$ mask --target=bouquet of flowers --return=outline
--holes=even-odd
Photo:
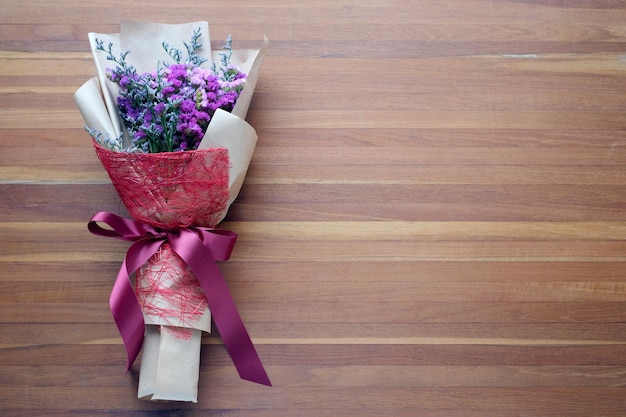
[[[259,50],[233,50],[230,36],[221,52],[213,52],[203,46],[203,36],[208,37],[208,22],[173,25],[124,21],[119,34],[88,34],[98,73],[75,93],[75,101],[84,119],[97,155],[133,219],[124,219],[112,213],[101,212],[93,216],[88,226],[92,233],[132,242],[114,285],[110,301],[112,312],[128,353],[128,370],[142,349],[138,398],[157,400],[196,401],[202,331],[210,332],[212,318],[241,377],[265,385],[271,385],[216,263],[228,259],[237,237],[233,232],[216,228],[239,193],[257,141],[256,132],[245,120],[267,45],[267,38]]]

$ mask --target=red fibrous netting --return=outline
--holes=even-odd
[[[139,153],[115,152],[95,144],[96,153],[102,163],[122,201],[135,220],[164,229],[177,229],[192,226],[215,227],[220,218],[221,213],[226,207],[228,196],[228,154],[226,149],[218,148],[190,151],[147,154]]]
[[[177,328],[172,334],[182,338],[191,338],[191,333],[180,328],[197,328],[196,324],[205,313],[208,303],[198,280],[181,258],[174,252],[169,244],[165,243],[151,259],[149,263],[143,266],[136,274],[135,293],[144,313],[151,317],[151,323],[155,320],[161,324],[172,326]]]
[[[147,154],[116,152],[103,147],[94,142],[97,155],[107,172],[122,201],[135,220],[163,229],[178,229],[192,226],[215,227],[227,205],[228,195],[228,171],[229,163],[227,149],[219,148],[180,152]],[[157,317],[159,322],[176,326],[195,328],[194,321],[200,319],[206,307],[206,299],[197,278],[167,243],[136,273],[135,292],[145,315]],[[189,333],[181,330],[177,336],[186,338]]]

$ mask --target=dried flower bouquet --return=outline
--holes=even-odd
[[[236,240],[235,233],[216,228],[239,193],[257,141],[256,132],[245,120],[267,45],[267,38],[259,50],[234,50],[229,36],[222,52],[210,50],[207,22],[195,22],[177,25],[124,21],[119,34],[88,34],[98,73],[76,92],[74,98],[93,140],[95,150],[133,220],[124,219],[112,213],[97,213],[88,224],[92,233],[133,242],[122,265],[111,295],[111,308],[127,350],[129,369],[143,345],[138,397],[153,400],[197,401],[197,391],[201,334],[209,331],[212,317],[241,377],[265,385],[270,382],[238,313],[215,261],[227,260]],[[186,54],[177,46],[184,45]]]

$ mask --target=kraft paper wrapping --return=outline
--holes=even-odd
[[[96,39],[103,40],[105,45],[112,42],[114,54],[130,50],[126,60],[141,73],[154,70],[158,62],[172,62],[162,46],[163,41],[182,50],[184,42],[188,42],[194,30],[201,28],[203,46],[197,53],[209,60],[202,65],[209,69],[213,62],[220,62],[220,51],[211,51],[211,46],[208,23],[199,21],[181,24],[166,24],[130,21],[122,21],[120,34],[107,34],[89,33],[89,38],[98,76],[89,80],[78,89],[74,96],[75,102],[87,126],[113,138],[123,134],[126,144],[130,143],[118,113],[116,100],[119,93],[118,87],[106,78],[106,68],[116,65],[106,59],[106,54],[96,50]],[[211,311],[207,308],[195,323],[171,321],[164,323],[163,318],[152,315],[144,310],[146,328],[141,361],[138,397],[143,399],[197,402],[197,393],[202,331],[210,332]],[[241,188],[257,141],[256,132],[245,120],[259,75],[269,40],[265,36],[260,50],[232,50],[231,63],[238,66],[248,77],[232,113],[217,109],[198,149],[227,148],[229,157],[229,199],[226,209],[220,214],[219,221],[223,220]],[[180,337],[179,331],[188,332],[189,337]]]

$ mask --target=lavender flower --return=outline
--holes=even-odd
[[[117,58],[112,51],[112,43],[106,49],[102,40],[96,40],[96,49],[107,54],[107,59],[117,64],[116,68],[107,68],[106,74],[109,79],[120,87],[120,94],[117,100],[120,116],[131,139],[131,146],[122,150],[134,152],[138,151],[151,153],[183,151],[196,149],[204,135],[212,117],[218,108],[231,112],[246,82],[246,75],[230,62],[232,51],[232,39],[228,36],[219,67],[214,63],[211,70],[200,66],[207,60],[196,53],[202,45],[198,42],[201,36],[200,30],[195,30],[189,43],[184,43],[187,56],[183,61],[183,52],[164,42],[162,47],[175,62],[170,64],[157,64],[156,71],[140,74],[125,60],[130,51],[122,52]],[[98,140],[103,144],[114,146],[117,150],[121,149],[121,142],[118,138],[114,140]],[[89,130],[93,137],[97,139],[93,130]]]

